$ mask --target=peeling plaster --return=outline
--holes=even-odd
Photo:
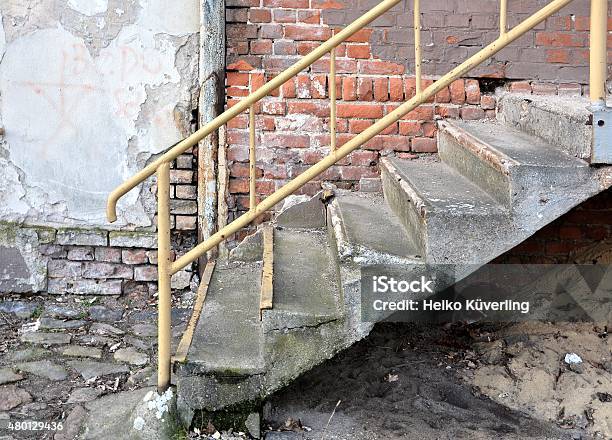
[[[108,0],[68,0],[68,6],[82,14],[87,16],[91,16],[103,13],[108,9]]]
[[[9,15],[14,28],[27,23],[29,32],[20,33],[13,30],[13,39],[5,39],[0,26],[0,114],[7,129],[4,142],[0,142],[0,202],[4,208],[0,214],[0,220],[46,224],[108,226],[104,215],[107,194],[117,185],[138,171],[157,154],[165,150],[185,136],[197,86],[197,51],[198,11],[197,0],[170,6],[165,2],[154,0],[126,3],[119,16],[114,1],[71,0],[69,5],[85,15],[107,14],[90,18],[77,15],[65,6],[46,0],[32,1],[29,9],[14,0],[8,0],[0,8],[6,24]],[[147,227],[152,225],[154,208],[149,181],[141,191],[133,191],[120,202],[118,226],[125,225]],[[52,4],[59,21],[41,20],[40,13],[51,9]]]
[[[169,4],[166,0],[140,0],[142,11],[139,18],[138,23],[143,28],[176,36],[183,36],[199,32],[199,0],[177,0]]]
[[[38,235],[33,229],[22,229],[0,224],[0,292],[37,292],[46,289],[47,259],[40,254],[39,250]]]

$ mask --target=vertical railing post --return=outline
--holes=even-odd
[[[421,34],[421,23],[420,4],[420,0],[414,0],[414,33],[415,55],[416,96],[420,95],[422,88],[422,84],[421,77],[422,71]]]
[[[167,390],[170,385],[171,353],[171,259],[170,226],[170,208],[169,204],[170,194],[170,164],[166,162],[157,167],[157,184],[158,206],[157,222],[158,236],[158,390],[160,394]]]
[[[592,106],[603,109],[606,104],[606,91],[607,61],[607,8],[608,0],[591,0],[590,42],[590,98]]]
[[[330,107],[330,147],[331,151],[335,151],[337,146],[337,137],[336,132],[337,128],[336,111],[337,99],[336,76],[336,47],[330,51],[330,70],[329,85]]]
[[[507,0],[500,0],[499,22],[500,32],[500,36],[506,34],[507,30]]]
[[[255,150],[256,146],[255,135],[255,105],[251,105],[249,112],[249,209],[253,211],[256,207],[256,154]]]

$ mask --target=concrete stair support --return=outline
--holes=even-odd
[[[573,104],[565,98],[501,96],[498,120],[481,122],[447,121],[439,122],[439,155],[409,160],[387,157],[380,161],[383,194],[356,193],[334,189],[308,199],[302,196],[290,198],[274,221],[274,308],[258,315],[263,251],[261,230],[248,237],[231,252],[229,262],[218,262],[186,362],[174,367],[178,395],[177,406],[184,421],[189,422],[195,413],[235,408],[248,403],[257,403],[306,371],[367,335],[374,325],[361,319],[361,269],[372,266],[395,270],[400,265],[413,268],[416,274],[427,264],[472,264],[470,271],[502,254],[575,206],[612,185],[611,167],[592,167],[582,160],[590,155],[590,127],[580,99]]]

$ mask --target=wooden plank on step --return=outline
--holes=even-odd
[[[193,337],[194,332],[203,308],[214,269],[216,261],[212,260],[206,264],[197,293],[196,301],[194,305],[194,309],[192,315],[179,343],[175,356],[173,358],[173,362],[177,362],[182,363],[186,361],[187,356]]]
[[[272,225],[266,225],[263,230],[263,264],[261,288],[260,303],[260,318],[261,316],[261,311],[264,310],[273,308],[273,265],[274,267],[273,247],[274,229]]]

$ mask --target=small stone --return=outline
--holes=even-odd
[[[126,362],[130,364],[141,366],[146,364],[149,360],[147,355],[138,351],[132,347],[122,348],[116,351],[114,355],[114,359],[120,362]]]
[[[63,344],[69,344],[71,340],[71,336],[67,334],[59,333],[30,332],[21,335],[21,341],[36,344],[56,345]]]
[[[44,358],[50,356],[52,352],[43,348],[34,346],[35,347],[30,347],[10,353],[6,355],[6,359],[10,362],[14,363],[19,362],[24,362],[36,359]]]
[[[102,350],[98,348],[83,346],[71,345],[64,348],[61,354],[65,356],[95,358],[100,359],[102,356]]]
[[[133,326],[132,327],[132,333],[137,336],[146,337],[153,337],[157,336],[157,328],[155,325],[149,324],[137,324]]]
[[[82,406],[78,405],[68,414],[63,424],[63,429],[55,434],[54,440],[71,440],[78,437],[79,433],[87,415],[87,412]]]
[[[68,364],[82,376],[86,381],[95,377],[107,376],[106,375],[129,372],[127,366],[119,364],[97,362],[91,361],[69,361]]]
[[[128,379],[128,382],[132,384],[139,384],[144,382],[149,385],[153,385],[156,384],[156,373],[153,367],[149,366],[144,368],[143,368],[132,373]]]
[[[575,353],[567,353],[565,356],[564,360],[567,364],[571,365],[572,364],[581,364],[583,361],[581,357]]]
[[[82,317],[84,312],[67,306],[56,304],[50,304],[45,306],[44,311],[44,316],[49,316],[54,318],[69,319],[76,319]]]
[[[97,398],[103,391],[97,389],[91,388],[78,388],[73,390],[66,404],[81,403],[88,402],[93,400]]]
[[[115,343],[115,340],[109,337],[98,335],[81,335],[77,337],[77,341],[81,344],[91,345],[100,347],[109,346]]]
[[[126,332],[116,327],[103,323],[99,323],[95,322],[90,328],[89,333],[104,335],[118,335],[116,336],[122,335]]]
[[[152,344],[144,341],[143,340],[130,335],[127,336],[123,338],[126,345],[131,345],[138,349],[142,351],[146,351],[152,348]]]
[[[4,386],[0,386],[0,411],[7,411],[12,409],[22,404],[31,402],[32,398],[30,394],[26,391],[14,385],[6,385]]]
[[[31,317],[33,313],[37,310],[38,306],[36,303],[20,301],[4,301],[0,303],[0,312],[7,313],[11,313],[15,315],[20,318],[27,318]]]
[[[89,311],[91,319],[95,321],[109,322],[113,322],[120,321],[123,315],[123,310],[115,310],[108,308],[104,306],[92,306]]]
[[[0,368],[0,385],[4,385],[5,384],[19,381],[23,379],[23,376],[14,372],[9,368]]]
[[[65,380],[68,376],[66,370],[62,367],[47,360],[43,360],[41,361],[36,361],[18,364],[17,367],[19,370],[55,381]]]
[[[64,320],[45,317],[40,318],[40,328],[47,329],[71,329],[80,328],[86,325],[86,321],[78,320]]]
[[[259,413],[252,413],[247,416],[247,418],[245,422],[245,426],[249,434],[256,439],[259,439],[261,436],[261,422]]]

